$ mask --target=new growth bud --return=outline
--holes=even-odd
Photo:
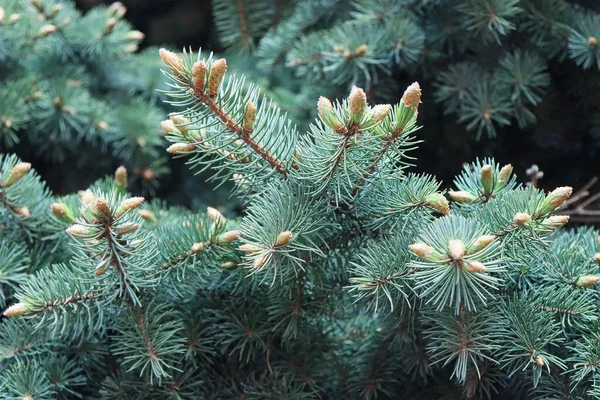
[[[244,244],[240,246],[239,245],[239,250],[246,252],[248,254],[250,254],[258,252],[262,250],[262,248],[256,245],[252,244]]]
[[[26,315],[29,311],[24,303],[17,303],[12,305],[4,311],[3,315],[6,317],[14,317]]]
[[[292,232],[290,231],[283,231],[278,234],[276,240],[276,246],[284,246],[289,242],[292,237]]]
[[[507,165],[503,167],[500,171],[498,175],[498,182],[506,184],[509,180],[513,170],[513,168],[511,164],[507,164]]]
[[[95,198],[92,204],[92,208],[96,214],[99,214],[104,216],[107,217],[111,215],[111,211],[107,200],[102,198]]]
[[[405,91],[402,97],[401,101],[405,106],[410,107],[416,110],[421,102],[421,90],[420,86],[418,82],[415,82],[409,86]]]
[[[192,80],[194,87],[195,91],[199,92],[203,92],[205,87],[206,76],[207,68],[205,61],[198,61],[193,64],[192,71]]]
[[[213,63],[211,67],[209,75],[208,84],[209,92],[210,96],[216,96],[216,95],[223,80],[225,73],[227,69],[226,59],[221,58]]]
[[[392,108],[390,104],[379,104],[381,105],[377,105],[371,109],[371,117],[373,121],[373,122],[377,123],[383,120],[390,112]]]
[[[322,96],[319,99],[317,106],[318,113],[322,121],[329,127],[338,133],[344,133],[346,129],[345,127],[339,119],[334,109],[330,100]]]
[[[414,244],[409,245],[409,249],[416,255],[422,259],[431,261],[434,253],[434,248],[424,243],[416,243]]]
[[[471,254],[479,251],[485,248],[496,239],[496,235],[485,235],[478,237],[468,249]]]
[[[484,264],[478,261],[468,261],[462,263],[462,266],[465,271],[472,273],[483,273],[487,271],[487,269]]]
[[[234,241],[238,239],[241,235],[241,232],[238,230],[232,230],[234,231],[229,231],[222,234],[216,238],[216,244],[219,245],[224,245],[229,244]]]
[[[206,249],[204,243],[194,243],[191,248],[190,251],[191,254],[202,254]]]
[[[425,205],[447,216],[450,212],[448,200],[440,193],[433,193],[426,196],[424,200],[425,200]]]
[[[348,100],[348,104],[350,112],[352,115],[354,120],[356,121],[360,120],[366,108],[367,102],[366,95],[363,89],[353,86],[350,94]]]
[[[465,245],[463,241],[458,239],[454,239],[449,241],[448,247],[450,255],[453,260],[457,261],[461,260],[465,253]]]
[[[597,262],[595,263],[600,264],[600,253],[595,253],[593,257],[594,262]]]
[[[126,188],[128,184],[127,169],[123,166],[119,166],[115,172],[114,179],[116,184],[121,187]]]
[[[182,132],[177,128],[171,119],[167,120],[161,121],[161,125],[164,130],[168,133],[179,136],[182,136]]]
[[[555,231],[560,228],[564,226],[569,220],[570,217],[566,215],[555,215],[544,219],[542,222],[543,227],[547,230],[551,232]]]
[[[135,40],[137,41],[142,40],[145,38],[145,34],[144,33],[140,31],[134,30],[135,31],[131,31],[126,34],[126,39],[131,40]]]
[[[531,219],[531,216],[528,214],[523,212],[519,212],[513,217],[513,221],[519,226],[522,227],[526,225]]]
[[[559,187],[555,189],[547,195],[542,204],[539,211],[542,214],[546,214],[551,212],[557,209],[562,206],[565,201],[571,196],[572,192],[572,187],[565,186],[567,187]]]
[[[180,114],[172,114],[174,115],[170,115],[170,120],[172,124],[173,127],[180,133],[184,134],[188,133],[188,129],[187,127],[191,122],[189,119]],[[168,127],[172,129],[170,126]]]
[[[449,191],[448,193],[451,199],[457,202],[464,203],[472,203],[476,198],[474,195],[468,192],[464,191]]]
[[[123,200],[118,210],[118,214],[121,215],[137,208],[145,201],[144,197],[133,197]]]
[[[55,32],[56,32],[57,28],[55,25],[49,24],[45,24],[47,25],[44,25],[39,29],[38,34],[39,37],[46,37]]]
[[[191,152],[195,150],[196,146],[192,144],[184,143],[177,143],[173,144],[167,148],[167,152],[171,153],[172,154],[182,154]]]
[[[115,26],[117,22],[117,19],[113,17],[110,17],[106,22],[104,28],[103,33],[105,36],[111,34],[114,29]]]
[[[88,228],[82,225],[78,224],[74,224],[65,231],[70,235],[75,237],[88,235],[90,232]]]
[[[491,194],[494,186],[493,169],[492,165],[487,164],[482,167],[480,173],[480,177],[484,190],[487,194]]]
[[[10,174],[5,181],[3,185],[4,187],[8,187],[19,181],[21,179],[29,172],[31,168],[31,163],[22,162],[15,165],[11,170]]]
[[[218,222],[222,222],[226,220],[222,213],[220,212],[215,208],[211,207],[207,207],[207,214],[212,223]]]
[[[242,126],[244,133],[252,133],[256,119],[257,110],[255,104],[250,101],[248,101],[245,108],[245,114],[244,112],[243,122]]]
[[[578,286],[587,287],[591,287],[595,285],[599,282],[600,282],[600,275],[586,275],[579,277],[576,283]]]
[[[179,78],[183,78],[184,66],[182,61],[179,56],[175,53],[167,50],[162,47],[159,52],[164,64],[169,67],[172,73]]]

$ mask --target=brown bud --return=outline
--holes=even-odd
[[[204,243],[194,243],[191,248],[190,251],[191,254],[202,254],[206,249]]]
[[[38,34],[39,37],[46,37],[55,32],[56,32],[57,28],[55,25],[49,24],[45,24],[47,25],[44,25],[39,29]]]
[[[424,243],[417,243],[409,245],[409,249],[416,255],[421,258],[426,260],[430,260],[432,255],[433,255],[434,251],[433,247],[430,246]]]
[[[463,269],[468,272],[473,273],[483,273],[487,271],[487,269],[484,264],[478,261],[467,261],[462,263]]]
[[[4,184],[5,187],[8,187],[19,181],[21,179],[29,172],[31,168],[31,163],[22,162],[17,164],[12,168],[9,176],[6,180]]]
[[[65,206],[61,203],[52,203],[51,206],[51,210],[54,215],[58,217],[62,217],[67,215],[67,211]]]
[[[195,91],[199,92],[203,92],[205,87],[207,67],[205,61],[198,61],[193,64],[192,71],[193,84]]]
[[[585,275],[578,278],[577,283],[578,286],[587,287],[591,287],[595,285],[599,282],[600,282],[600,276],[598,275]]]
[[[144,197],[132,197],[127,199],[123,200],[119,208],[119,213],[120,215],[135,209],[139,207],[144,201]]]
[[[365,44],[364,44],[355,49],[355,56],[359,56],[358,57],[365,55],[368,49],[368,46]]]
[[[253,131],[256,118],[257,110],[255,105],[249,100],[246,105],[245,111],[243,119],[243,129],[245,133],[249,133]]]
[[[178,78],[183,78],[184,68],[183,62],[177,54],[173,52],[167,50],[163,48],[159,49],[159,53],[165,65],[170,68],[171,72]]]
[[[95,212],[102,215],[106,216],[110,216],[111,212],[108,201],[102,198],[96,198],[92,204],[92,207]]]
[[[12,305],[4,311],[3,315],[6,317],[14,317],[26,315],[29,311],[24,303],[17,303]]]
[[[405,106],[410,107],[416,109],[421,102],[421,89],[419,83],[415,82],[409,86],[405,91],[402,97],[401,101]]]
[[[371,116],[374,122],[379,122],[383,120],[390,112],[392,108],[390,104],[381,104],[377,105],[371,109]]]
[[[89,229],[85,226],[79,224],[75,224],[66,229],[66,232],[70,235],[75,237],[88,235],[90,233]]]
[[[362,115],[366,107],[367,103],[366,95],[363,89],[353,86],[350,94],[348,100],[348,104],[351,114],[358,117]]]
[[[210,220],[214,223],[218,221],[222,222],[226,220],[222,213],[220,212],[215,208],[211,207],[207,207],[207,214]]]
[[[278,234],[276,240],[276,246],[284,246],[289,242],[292,237],[292,232],[290,231],[283,231]]]
[[[264,249],[254,244],[244,244],[240,246],[239,245],[239,250],[243,251],[249,254],[255,253],[260,251]]]
[[[450,212],[448,200],[442,194],[438,193],[433,193],[426,196],[424,200],[425,200],[425,205],[432,208],[437,211],[447,216]]]
[[[600,253],[595,253],[593,257],[594,262],[597,262],[595,263],[600,264]]]
[[[544,359],[540,356],[539,355],[534,358],[534,362],[539,366],[542,367],[546,364],[545,363]]]
[[[519,212],[513,217],[513,221],[519,226],[523,226],[528,222],[531,220],[531,216],[528,214],[523,212]]]
[[[484,235],[477,238],[470,247],[469,250],[470,253],[474,253],[481,250],[485,248],[491,243],[495,240],[496,236],[494,235]]]
[[[28,207],[16,207],[11,209],[17,214],[25,218],[28,218],[30,215],[30,211]]]
[[[456,239],[452,239],[454,240],[450,240],[448,246],[449,252],[453,260],[457,261],[461,259],[464,256],[465,252],[465,245],[463,241]]]
[[[229,244],[235,240],[236,240],[241,236],[241,232],[238,230],[232,230],[234,231],[229,231],[222,234],[216,238],[216,244],[218,245],[222,245]]]
[[[264,255],[255,259],[253,263],[254,269],[259,270],[267,263],[268,259],[268,255]]]
[[[565,186],[567,187],[559,187],[553,190],[547,197],[549,205],[555,209],[559,207],[571,196],[572,192],[572,187]]]
[[[506,164],[500,171],[498,175],[498,182],[500,182],[507,183],[513,170],[513,168],[511,164]]]
[[[191,122],[189,119],[180,114],[172,114],[174,115],[170,115],[170,120],[175,127],[178,131],[184,134],[188,133],[188,129],[187,127]]]
[[[128,184],[128,182],[127,169],[123,166],[119,166],[115,172],[114,179],[116,184],[122,187],[126,188]]]
[[[141,209],[143,210],[139,210],[138,213],[146,222],[156,222],[156,218],[155,214],[151,211],[146,209]]]
[[[474,195],[468,192],[464,191],[449,191],[448,193],[451,199],[457,202],[464,203],[469,203],[473,202],[476,198]]]
[[[226,70],[227,72],[227,67],[226,60],[222,58],[214,62],[211,67],[209,75],[208,84],[209,92],[211,96],[216,96],[216,95],[223,80]]]
[[[175,126],[174,122],[170,119],[168,120],[161,121],[161,125],[164,130],[168,133],[170,133],[178,136],[182,136],[182,132]]]
[[[598,41],[595,37],[591,36],[588,39],[588,44],[592,47],[596,47],[598,45]]]
[[[167,151],[172,154],[179,154],[188,153],[194,151],[196,148],[196,146],[192,144],[184,143],[175,143],[173,144],[167,148]]]

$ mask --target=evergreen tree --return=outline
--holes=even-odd
[[[394,399],[498,398],[531,399],[600,399],[599,326],[600,239],[592,228],[561,230],[570,218],[560,214],[573,191],[565,185],[548,192],[519,183],[512,167],[485,157],[467,165],[451,184],[443,185],[432,175],[413,172],[414,152],[423,140],[420,128],[421,87],[414,81],[394,103],[376,104],[359,81],[372,85],[386,61],[372,49],[385,48],[385,36],[355,25],[343,25],[334,31],[305,38],[298,51],[309,50],[324,39],[370,40],[366,47],[341,48],[326,56],[343,62],[325,71],[304,64],[305,76],[322,72],[335,88],[356,80],[343,98],[322,97],[313,103],[318,115],[302,132],[281,108],[248,78],[228,73],[227,59],[204,53],[160,51],[166,81],[160,94],[176,111],[160,124],[170,144],[166,153],[183,158],[194,171],[208,171],[217,184],[233,183],[232,195],[244,201],[244,214],[238,217],[211,207],[202,213],[133,195],[124,166],[79,193],[62,196],[53,194],[31,164],[14,155],[0,155],[0,331],[0,399],[98,398],[105,399]],[[217,3],[223,37],[239,51],[259,51],[268,36],[268,17],[279,26],[294,22],[303,33],[315,19],[334,19],[328,3],[298,3],[302,18],[286,8],[266,8],[256,0],[239,26],[224,17],[237,10]],[[483,26],[476,11],[480,1],[462,2],[460,9],[476,35],[492,43],[513,28],[501,18]],[[124,113],[133,124],[146,120],[148,114],[126,114],[127,107],[100,107],[102,93],[121,89],[117,79],[110,79],[113,88],[85,89],[91,113]],[[389,2],[356,2],[350,18],[371,20],[391,12],[377,5],[399,5]],[[118,158],[135,149],[125,138],[111,138],[106,144]],[[491,2],[509,18],[521,4],[517,1]],[[46,145],[68,150],[74,139],[55,135]],[[123,16],[120,4],[97,10],[101,16]],[[135,56],[123,70],[134,71],[150,68]],[[536,85],[517,93],[527,96],[541,96]],[[458,97],[455,108],[469,107],[469,98]],[[28,3],[13,2],[4,17]],[[41,13],[51,3],[30,2]],[[82,33],[99,25],[83,24],[76,34]],[[308,77],[301,90],[316,89]],[[28,125],[39,114],[23,116]],[[286,35],[271,36],[273,46]],[[405,52],[387,54],[400,61]],[[444,2],[417,2],[431,7]],[[264,24],[249,26],[252,17]],[[49,85],[55,73],[40,82]],[[11,47],[17,38],[0,43]],[[60,63],[56,75],[68,68]],[[1,35],[20,33],[1,29]],[[307,93],[297,96],[301,105]]]

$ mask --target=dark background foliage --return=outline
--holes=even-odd
[[[434,103],[434,87],[423,83],[423,104],[420,117],[424,127],[420,134],[425,143],[414,154],[419,159],[417,170],[433,173],[449,185],[452,178],[460,170],[463,163],[472,161],[477,157],[493,156],[501,162],[513,164],[520,179],[527,180],[525,170],[535,163],[546,173],[539,186],[549,189],[559,185],[569,184],[576,188],[581,186],[600,171],[600,122],[595,116],[600,108],[599,90],[592,90],[599,86],[600,74],[595,67],[585,71],[569,60],[561,61],[552,58],[548,66],[551,79],[549,95],[534,109],[538,122],[531,127],[520,129],[515,122],[507,127],[498,127],[496,139],[488,139],[484,136],[480,141],[475,141],[472,134],[465,129],[465,124],[457,124],[454,116],[443,116],[442,105]],[[127,18],[136,28],[147,34],[142,46],[165,45],[175,48],[190,47],[194,49],[201,48],[219,52],[223,50],[218,41],[212,15],[211,2],[206,0],[122,0],[128,9]],[[180,203],[190,204],[189,199],[180,189],[182,184],[196,187],[195,183],[186,182],[189,177],[185,167],[175,162],[174,172],[167,182],[162,182],[158,196]],[[490,46],[484,50],[489,53],[487,59],[492,67],[504,49],[498,46]],[[432,81],[430,76],[423,80],[403,72],[395,78],[401,87],[415,79],[425,82]],[[112,1],[90,0],[77,0],[83,11],[101,3],[108,4]],[[592,0],[588,1],[572,1],[594,11],[600,11],[600,4]],[[315,92],[315,105],[319,94]],[[188,187],[184,193],[190,193]]]

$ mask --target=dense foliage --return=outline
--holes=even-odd
[[[129,43],[131,38],[118,37],[112,47],[101,44],[121,27],[131,37],[119,2],[83,15],[52,0],[22,2],[0,1],[0,23],[26,21],[34,30],[7,29],[0,25],[1,47],[25,40],[60,55],[67,43],[73,48],[45,75],[20,74],[35,61],[9,59],[6,86],[32,79],[44,89],[29,104],[14,87],[6,92],[17,96],[10,105],[23,112],[23,129],[4,126],[5,144],[24,139],[34,149],[44,133],[66,132],[73,136],[54,135],[43,143],[70,154],[92,145],[124,162],[137,177],[143,159],[155,164],[154,152],[183,159],[192,170],[208,173],[216,184],[232,186],[231,198],[200,213],[135,195],[144,188],[130,185],[125,165],[76,194],[54,195],[29,162],[13,154],[0,154],[0,329],[0,398],[29,400],[62,398],[141,399],[458,399],[600,399],[600,291],[600,240],[593,228],[561,230],[570,217],[560,214],[573,191],[565,185],[548,192],[519,183],[512,166],[484,157],[466,165],[452,183],[443,184],[432,175],[414,172],[415,152],[422,142],[420,84],[412,82],[392,104],[372,102],[368,91],[352,84],[344,97],[315,99],[316,118],[301,131],[280,106],[282,93],[265,86],[279,101],[272,101],[251,79],[228,72],[227,59],[201,52],[155,51],[147,68],[163,59],[163,82],[142,75],[129,100],[113,77],[111,87],[93,84],[102,66],[120,62],[113,76],[145,68],[137,57],[104,51]],[[353,81],[375,87],[382,67],[400,65],[404,52],[370,53],[374,49],[385,49],[387,34],[363,26],[343,24],[334,32],[301,38],[314,19],[333,18],[327,9],[312,18],[284,9],[264,9],[258,0],[248,10],[260,10],[260,18],[249,14],[239,26],[226,17],[237,11],[224,1],[214,4],[223,39],[238,51],[259,51],[269,37],[267,19],[272,17],[280,28],[291,21],[307,26],[291,35],[305,44],[288,52],[310,50],[322,40],[373,40],[353,47],[352,60],[369,55],[367,64],[347,65],[346,48],[335,50],[326,57],[343,57],[326,68],[303,65],[307,89],[317,90],[311,74],[325,74],[328,83],[318,86],[324,95]],[[176,111],[156,126],[156,142],[140,144],[133,129],[97,136],[92,127],[115,113],[132,122],[149,123],[152,113],[128,114],[130,103],[153,107],[141,94],[158,87],[165,89],[155,96]],[[81,133],[65,123],[80,113],[53,103],[53,113],[43,114],[33,108],[76,59],[82,61],[78,76],[90,79],[73,108],[88,104],[97,118],[81,118]],[[500,17],[490,25],[468,28],[484,40],[500,40],[511,27]],[[407,2],[355,2],[351,18],[392,13],[375,7]],[[64,29],[43,27],[67,8],[74,14]],[[459,6],[465,21],[479,21],[474,9],[483,2],[472,0]],[[515,13],[523,4],[515,0],[485,2],[498,7]],[[313,13],[330,2],[300,3],[297,12]],[[104,61],[96,65],[88,43],[103,47]],[[239,216],[224,211],[236,199],[243,202],[244,212]],[[402,10],[440,5],[444,2],[409,2]],[[69,41],[66,27],[77,21],[78,27]],[[59,88],[69,93],[76,88],[67,81]],[[95,15],[103,25],[84,22]],[[92,28],[91,42],[80,39]],[[459,96],[456,110],[469,101]],[[308,92],[297,95],[300,108]],[[130,84],[137,75],[122,76]],[[36,62],[53,62],[49,55]]]

